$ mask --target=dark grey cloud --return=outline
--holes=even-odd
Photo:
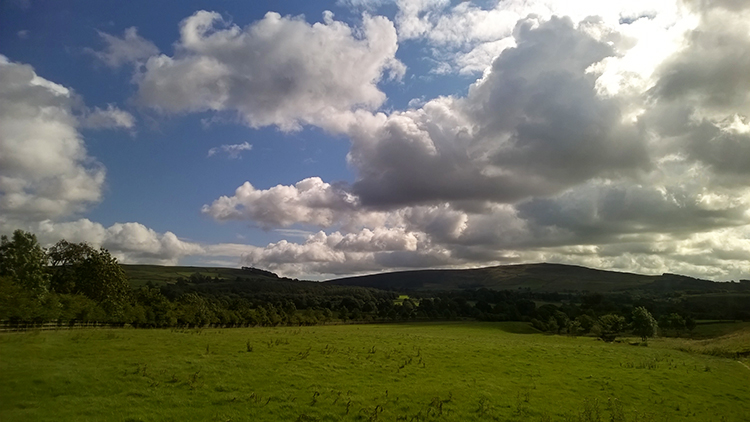
[[[725,227],[745,225],[747,204],[725,204],[719,207],[708,207],[701,202],[694,186],[675,185],[667,186],[650,186],[620,183],[612,185],[597,185],[589,188],[583,187],[552,198],[537,198],[518,205],[519,217],[536,226],[551,227],[559,230],[560,239],[538,239],[545,244],[552,245],[556,242],[591,244],[617,242],[620,235],[666,233],[673,235],[684,235]]]
[[[467,97],[455,100],[439,99],[427,104],[420,110],[391,114],[375,132],[362,136],[354,132],[350,159],[360,174],[352,189],[366,206],[398,206],[443,201],[472,200],[512,203],[535,195],[550,195],[595,177],[619,177],[650,169],[651,164],[642,130],[636,123],[624,122],[618,99],[604,98],[596,93],[596,75],[585,72],[591,65],[615,54],[611,46],[578,29],[567,18],[554,18],[535,27],[538,21],[531,19],[520,21],[515,32],[518,46],[504,50],[494,62],[489,74],[472,86]]]

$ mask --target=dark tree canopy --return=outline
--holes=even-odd
[[[658,326],[656,321],[648,310],[644,307],[636,307],[632,313],[632,321],[633,333],[638,336],[645,342],[647,338],[656,336]]]
[[[47,262],[47,256],[45,251],[39,244],[35,235],[21,230],[15,230],[11,239],[4,235],[0,239],[0,276],[7,276],[14,282],[27,289],[40,294],[46,292],[49,286],[49,276],[46,270]]]
[[[48,255],[52,268],[52,286],[58,293],[65,293],[82,294],[98,303],[109,313],[116,316],[121,315],[130,297],[130,286],[124,272],[116,259],[104,247],[98,250],[85,243],[71,243],[66,240],[62,240],[49,249]]]

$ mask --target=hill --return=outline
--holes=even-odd
[[[736,283],[715,282],[669,273],[656,276],[593,269],[574,265],[540,263],[532,264],[506,265],[473,269],[401,271],[335,279],[322,283],[302,283],[307,284],[363,287],[397,291],[425,291],[478,289],[483,288],[495,290],[526,290],[534,292],[586,292],[609,293],[631,291],[640,291],[663,294],[680,291],[696,294],[750,292],[750,281],[746,280]],[[298,280],[280,277],[271,272],[249,267],[238,268],[146,265],[122,265],[133,287],[140,287],[149,282],[158,286],[181,284],[200,285],[228,288],[241,284],[245,289],[250,287],[248,281],[260,282],[278,287],[283,284],[292,289]]]
[[[513,290],[524,289],[537,292],[564,292],[583,291],[603,293],[639,290],[662,293],[673,291],[693,291],[697,293],[732,291],[750,291],[750,281],[744,280],[740,283],[720,283],[674,274],[666,274],[655,276],[600,270],[571,265],[541,263],[533,264],[507,265],[474,269],[452,270],[419,270],[376,274],[330,280],[330,284],[366,287],[400,291],[458,290],[486,288],[496,290]]]
[[[211,267],[179,266],[139,265],[121,264],[130,282],[133,287],[140,287],[149,282],[155,285],[160,286],[176,283],[181,280],[195,283],[198,274],[201,278],[210,278],[214,280],[225,282],[233,281],[239,278],[244,279],[249,278],[267,280],[281,280],[276,274],[267,271],[246,267],[241,268]]]

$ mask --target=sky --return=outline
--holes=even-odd
[[[739,0],[620,1],[520,0],[488,1],[406,0],[270,1],[147,1],[107,2],[8,0],[0,2],[0,234],[20,229],[34,232],[45,247],[63,239],[106,248],[123,263],[212,266],[254,266],[293,278],[321,280],[348,275],[421,268],[468,268],[517,263],[552,262],[647,274],[676,273],[716,280],[750,279],[750,2]]]

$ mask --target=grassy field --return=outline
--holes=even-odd
[[[692,339],[674,338],[665,338],[660,340],[659,346],[695,353],[733,358],[750,367],[750,322],[737,322],[733,323],[699,324],[691,335]]]
[[[426,323],[412,324],[185,330],[80,330],[0,334],[0,421],[241,421],[434,420],[457,421],[750,421],[750,371],[735,359],[676,350],[691,341],[680,339],[656,339],[647,347],[597,341],[593,339],[537,334],[524,323]]]

